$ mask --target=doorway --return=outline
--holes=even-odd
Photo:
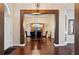
[[[4,5],[2,4],[0,4],[0,54],[3,54],[4,48]]]
[[[55,38],[54,43],[57,44],[59,43],[59,38],[58,40],[59,32],[59,10],[39,10],[39,13],[44,14],[55,14],[55,26],[56,24],[55,29]],[[24,42],[24,31],[23,26],[24,16],[25,14],[29,14],[36,13],[38,11],[36,10],[20,10],[20,44],[23,44]]]
[[[75,33],[75,54],[78,55],[79,55],[79,3],[76,3],[75,6],[75,27],[74,25]]]

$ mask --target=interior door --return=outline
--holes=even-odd
[[[75,6],[75,27],[74,25],[75,29],[75,54],[79,54],[79,3],[76,3]]]
[[[0,4],[0,54],[3,54],[4,48],[4,5],[2,4]]]

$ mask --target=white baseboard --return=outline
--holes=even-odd
[[[24,44],[13,44],[13,46],[25,46],[25,42]]]
[[[4,46],[4,50],[9,49],[7,48],[13,47],[13,44],[10,44],[10,46]]]
[[[54,42],[54,46],[65,46],[69,43],[67,42],[66,42],[62,44],[55,44]]]

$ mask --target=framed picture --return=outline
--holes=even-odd
[[[68,24],[68,33],[69,35],[73,35],[74,33],[74,19],[69,19]]]

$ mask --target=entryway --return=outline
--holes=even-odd
[[[20,43],[23,44],[24,44],[24,30],[23,26],[24,16],[26,14],[38,13],[38,12],[39,11],[39,13],[43,14],[55,14],[55,38],[54,43],[58,44],[59,42],[58,38],[59,34],[58,36],[59,30],[59,25],[58,27],[59,23],[58,25],[59,21],[59,10],[25,10],[20,10]],[[52,19],[51,18],[51,20],[52,20]]]

